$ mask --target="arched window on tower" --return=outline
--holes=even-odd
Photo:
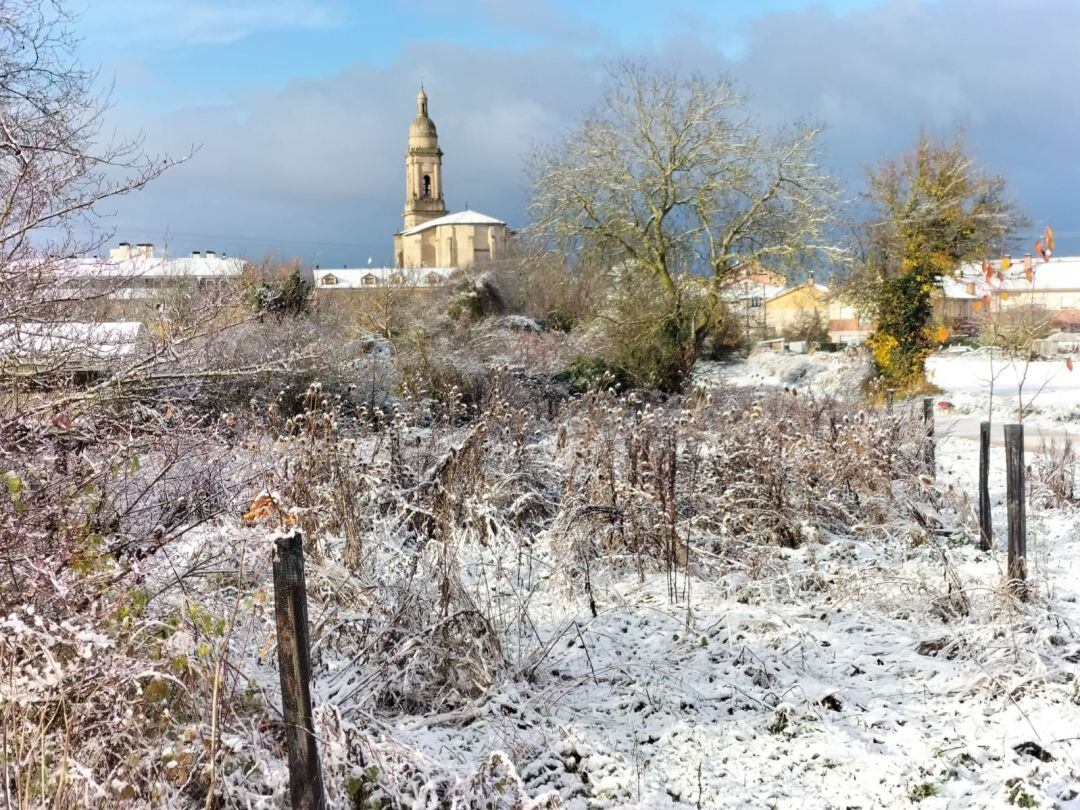
[[[430,175],[425,174],[423,177],[423,198],[431,198],[431,179]]]

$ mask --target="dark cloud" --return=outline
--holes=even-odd
[[[569,35],[564,45],[510,49],[470,48],[442,41],[411,42],[388,67],[357,67],[322,79],[296,80],[277,90],[256,90],[224,108],[179,110],[166,120],[140,121],[150,148],[177,151],[194,142],[203,144],[196,158],[142,193],[119,204],[115,224],[124,238],[160,240],[167,225],[178,250],[214,247],[258,255],[267,250],[326,263],[388,261],[403,199],[403,154],[419,75],[424,76],[445,155],[444,184],[451,209],[469,206],[522,225],[525,182],[523,159],[535,142],[557,139],[596,101],[605,62],[626,55],[604,47],[585,50]],[[687,26],[645,56],[659,63],[733,75],[748,88],[754,113],[768,125],[808,119],[826,124],[825,162],[856,189],[861,167],[904,149],[923,129],[944,134],[961,125],[984,165],[1007,176],[1022,206],[1037,224],[1051,223],[1062,236],[1059,249],[1080,253],[1080,206],[1072,199],[1080,168],[1074,160],[1080,127],[1080,102],[1072,88],[1080,69],[1080,52],[1071,40],[1080,27],[1080,5],[1069,0],[940,0],[933,2],[898,1],[837,17],[821,9],[779,12],[755,19],[745,33],[743,56],[735,62]],[[555,31],[561,24],[548,6],[539,6],[524,17]],[[128,128],[136,124],[134,111],[122,110]]]

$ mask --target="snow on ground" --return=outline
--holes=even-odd
[[[445,761],[476,762],[493,749],[508,751],[532,795],[556,789],[572,808],[615,807],[907,807],[920,800],[924,807],[1080,806],[1080,742],[1079,637],[1080,513],[1034,513],[1034,577],[1041,593],[1031,608],[1020,608],[1003,595],[1001,537],[994,552],[983,554],[957,536],[913,549],[902,535],[887,543],[885,526],[849,537],[826,537],[799,550],[775,550],[772,576],[751,579],[735,574],[715,582],[691,576],[689,597],[672,602],[664,575],[598,589],[595,619],[559,585],[555,571],[530,606],[537,633],[552,644],[532,685],[525,684],[490,699],[466,727],[415,716],[396,723],[398,739]],[[950,439],[940,452],[942,480],[970,493],[974,443]],[[1003,527],[1003,454],[995,450],[992,484],[996,524]],[[953,611],[946,560],[971,602],[969,617]],[[477,559],[477,572],[496,560]]]
[[[1080,807],[1080,680],[1080,607],[1080,512],[1029,506],[1031,576],[1038,593],[1032,606],[1017,605],[1004,591],[1004,451],[991,449],[991,496],[997,533],[993,552],[981,553],[962,532],[913,548],[900,527],[869,527],[850,536],[824,537],[797,550],[775,550],[774,575],[751,579],[734,574],[714,582],[691,576],[689,597],[673,604],[663,575],[635,584],[624,582],[598,594],[599,614],[595,619],[549,588],[545,602],[532,604],[541,635],[558,637],[536,688],[501,696],[486,707],[486,719],[465,729],[424,726],[409,742],[471,760],[494,748],[530,750],[537,735],[551,743],[551,753],[520,767],[529,788],[557,787],[573,807],[904,807]],[[760,386],[803,385],[822,392],[842,393],[860,374],[829,358],[779,355],[747,364],[701,369],[698,380]],[[938,444],[939,479],[961,500],[974,497],[977,445],[965,437],[947,437]],[[935,360],[938,385],[977,398],[978,357]],[[1067,407],[1070,387],[1063,382],[1045,386]],[[968,600],[967,614],[956,607],[961,590]]]
[[[1028,363],[1008,358],[988,349],[962,353],[942,353],[931,357],[927,364],[927,378],[941,388],[958,415],[970,415],[981,419],[1014,420],[1022,404],[1025,410],[1024,422],[1039,425],[1080,425],[1080,368],[1071,371],[1064,360],[1039,360]]]
[[[333,667],[350,667],[351,649],[335,656],[321,647],[313,690],[318,712],[339,704],[346,727],[363,729],[365,762],[385,773],[401,765],[395,754],[404,751],[468,784],[494,752],[506,752],[530,797],[558,794],[566,808],[719,808],[1080,807],[1080,509],[1029,506],[1032,603],[1015,603],[1004,587],[1004,453],[992,450],[990,486],[997,534],[992,552],[979,552],[971,537],[971,524],[946,516],[944,530],[928,533],[913,525],[861,525],[837,536],[809,528],[800,549],[772,548],[748,570],[704,556],[673,585],[663,573],[638,579],[632,571],[593,570],[594,616],[580,587],[574,590],[552,551],[553,532],[545,532],[523,545],[493,541],[459,549],[462,578],[476,605],[521,604],[520,671],[473,704],[444,714],[350,712]],[[822,394],[856,396],[863,369],[837,357],[778,357],[741,366],[706,367],[698,379],[807,386]],[[961,436],[947,436],[938,443],[939,482],[962,515],[975,492],[977,444]],[[253,654],[247,666],[272,695],[278,675],[272,659]],[[342,766],[332,729],[320,730],[324,769]],[[315,628],[325,622],[316,605],[310,618]]]
[[[824,536],[798,550],[776,549],[764,575],[711,577],[704,569],[679,582],[680,599],[672,601],[666,577],[595,579],[598,614],[592,618],[580,593],[572,594],[555,571],[538,564],[538,582],[528,591],[534,632],[550,646],[531,679],[488,698],[469,719],[414,716],[394,720],[394,738],[460,770],[462,780],[494,749],[508,752],[532,796],[556,790],[569,808],[634,807],[712,808],[953,807],[1080,807],[1080,741],[1080,683],[1076,678],[1080,656],[1080,577],[1080,513],[1031,510],[1033,575],[1039,594],[1031,607],[1015,605],[1001,588],[1004,568],[1000,530],[994,552],[981,554],[961,532],[913,548],[903,527],[868,527],[849,536]],[[974,442],[949,438],[939,450],[941,480],[964,493],[973,492]],[[508,562],[491,549],[477,549],[467,577],[477,585],[476,602],[484,602],[484,573]],[[1003,451],[994,450],[991,484],[996,526],[1004,527]],[[959,608],[958,583],[970,604],[968,616]]]
[[[700,362],[694,371],[694,385],[706,388],[724,381],[728,384],[743,387],[791,387],[817,394],[845,399],[857,398],[871,373],[869,360],[861,354],[841,353],[819,353],[804,355],[785,352],[761,351],[742,361],[728,363]]]

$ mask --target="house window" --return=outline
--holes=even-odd
[[[391,283],[396,285],[400,285],[404,283],[404,279],[403,274],[397,273],[392,275],[390,279]]]
[[[337,278],[331,274],[328,274],[323,277],[323,284],[327,286],[331,286],[337,284]]]
[[[368,286],[374,286],[377,282],[376,277],[372,274],[368,274],[363,277],[362,281],[363,285]]]
[[[427,275],[426,280],[428,284],[433,286],[438,285],[441,281],[441,277],[439,274],[432,272]]]

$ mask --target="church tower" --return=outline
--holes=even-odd
[[[428,115],[428,98],[422,86],[417,98],[417,115],[409,130],[408,149],[406,155],[406,197],[403,214],[405,230],[446,214],[441,178],[441,159],[443,154],[439,147],[436,127]]]

